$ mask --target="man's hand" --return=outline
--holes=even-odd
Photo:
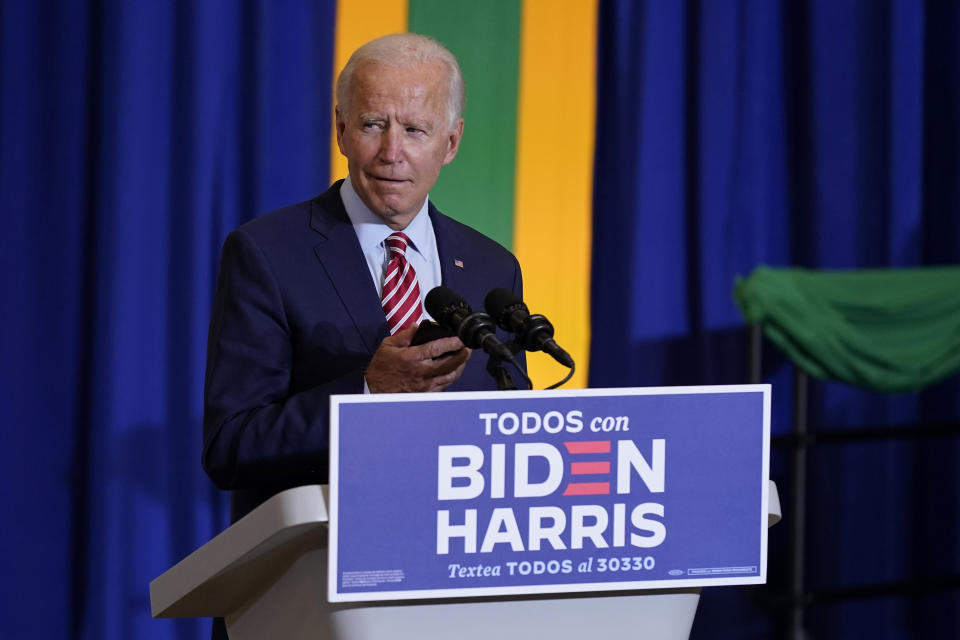
[[[459,378],[471,353],[470,349],[466,348],[458,337],[441,338],[418,346],[409,346],[418,327],[414,326],[385,338],[375,353],[365,374],[366,382],[371,393],[441,391]],[[433,359],[449,352],[444,358]]]

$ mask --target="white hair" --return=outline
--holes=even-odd
[[[366,63],[402,68],[424,63],[441,62],[447,67],[449,81],[446,101],[450,127],[454,126],[462,114],[465,103],[465,85],[461,70],[454,55],[439,42],[427,36],[411,33],[382,36],[363,45],[352,54],[338,77],[335,89],[337,108],[343,118],[348,113],[352,96],[354,74],[358,67]]]

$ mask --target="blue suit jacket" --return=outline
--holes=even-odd
[[[235,520],[277,491],[297,485],[328,482],[329,395],[363,391],[363,373],[379,344],[388,333],[380,301],[359,244],[339,194],[340,181],[315,199],[262,215],[236,229],[225,239],[209,331],[205,388],[203,466],[218,487],[233,490],[232,516]],[[437,241],[443,284],[461,294],[474,309],[481,309],[485,293],[494,287],[506,287],[521,296],[522,282],[519,266],[513,254],[482,234],[443,215],[431,203],[429,210]],[[495,389],[494,382],[485,370],[487,357],[476,351],[451,390]]]

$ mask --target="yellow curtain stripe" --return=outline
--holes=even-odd
[[[586,388],[590,341],[590,297],[592,182],[595,114],[596,2],[589,0],[524,0],[522,10],[514,230],[514,248],[524,272],[524,296],[532,313],[543,313],[555,324],[557,342],[571,353],[578,366],[575,376],[564,388]],[[528,354],[528,370],[538,389],[562,378],[566,370],[543,354]]]
[[[362,44],[382,35],[393,33],[406,32],[408,27],[408,0],[341,0],[337,3],[333,80],[335,84],[337,75],[346,63],[351,53]],[[341,155],[337,146],[333,120],[331,115],[331,149],[330,182],[347,176],[347,160]]]

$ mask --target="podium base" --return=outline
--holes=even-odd
[[[224,617],[231,640],[260,640],[273,637],[289,640],[366,640],[370,639],[423,640],[457,638],[461,640],[507,640],[540,637],[550,640],[576,640],[613,637],[681,640],[689,637],[699,599],[699,588],[478,598],[327,603],[327,488],[315,485],[291,489],[276,495],[150,583],[151,605],[154,617]],[[780,507],[775,485],[771,484],[768,523],[770,527],[780,519]]]

